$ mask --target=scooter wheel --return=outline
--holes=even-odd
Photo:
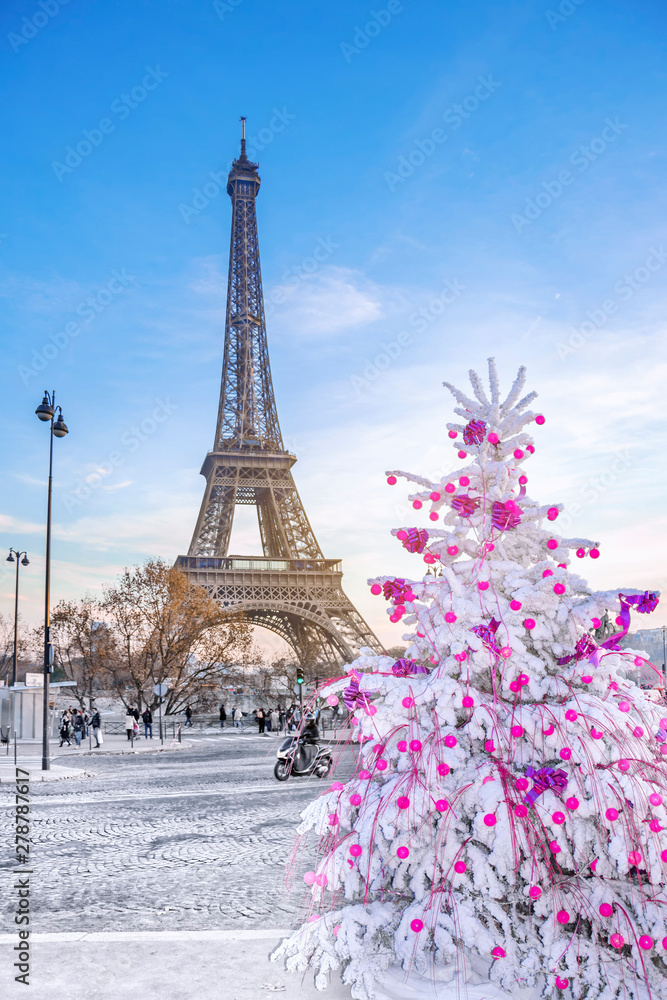
[[[278,781],[287,781],[290,775],[290,770],[289,765],[282,761],[278,761],[275,765],[274,770],[274,775]]]
[[[327,776],[331,770],[332,764],[332,758],[328,757],[320,764],[317,769],[317,775],[319,778],[323,778]]]

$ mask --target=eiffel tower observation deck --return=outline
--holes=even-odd
[[[178,556],[177,566],[225,607],[242,609],[248,621],[275,632],[291,645],[301,663],[325,662],[333,666],[354,657],[362,645],[380,653],[382,646],[342,589],[341,560],[324,558],[298,494],[291,471],[297,457],[284,448],[277,412],[268,353],[256,216],[256,200],[260,185],[258,166],[246,157],[245,118],[242,122],[241,155],[233,161],[226,188],[233,205],[221,392],[213,449],[207,454],[200,473],[207,479],[204,497],[187,556]],[[228,554],[236,505],[256,506],[263,556],[248,556]]]

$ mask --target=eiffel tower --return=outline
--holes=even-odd
[[[381,653],[381,644],[343,591],[341,560],[325,559],[312,529],[293,480],[292,468],[297,458],[283,446],[272,383],[267,344],[255,204],[260,185],[258,166],[246,157],[245,119],[242,118],[241,154],[232,164],[226,189],[233,203],[222,380],[214,446],[205,459],[200,473],[206,478],[206,489],[187,557],[179,555],[176,565],[195,583],[201,585],[223,606],[242,610],[247,621],[275,632],[290,644],[302,665],[325,661],[330,666],[352,659],[362,645]],[[236,504],[256,506],[263,556],[232,556],[228,552]]]

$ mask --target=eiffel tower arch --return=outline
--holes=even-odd
[[[260,185],[258,166],[246,156],[244,118],[240,157],[233,161],[226,189],[233,203],[222,379],[214,444],[200,471],[206,479],[206,489],[187,556],[178,556],[176,565],[195,583],[204,587],[222,606],[241,609],[248,621],[280,635],[294,650],[302,664],[316,658],[332,665],[353,659],[362,645],[381,653],[382,645],[342,589],[342,568],[340,560],[324,558],[294,483],[292,472],[296,457],[284,448],[272,384],[266,332],[256,216],[256,200]],[[257,512],[263,556],[239,556],[228,553],[236,505],[254,505]]]

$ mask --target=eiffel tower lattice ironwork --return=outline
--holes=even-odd
[[[255,204],[260,185],[257,166],[246,155],[244,118],[241,156],[233,162],[226,188],[233,204],[222,382],[214,445],[200,471],[206,478],[206,489],[188,555],[177,558],[177,566],[224,606],[242,609],[247,620],[277,633],[291,645],[302,664],[323,659],[331,665],[352,658],[362,645],[381,652],[381,644],[343,591],[341,561],[324,558],[298,494],[291,471],[296,459],[283,445],[272,384],[266,334]],[[263,556],[231,556],[228,551],[236,504],[256,506]]]

